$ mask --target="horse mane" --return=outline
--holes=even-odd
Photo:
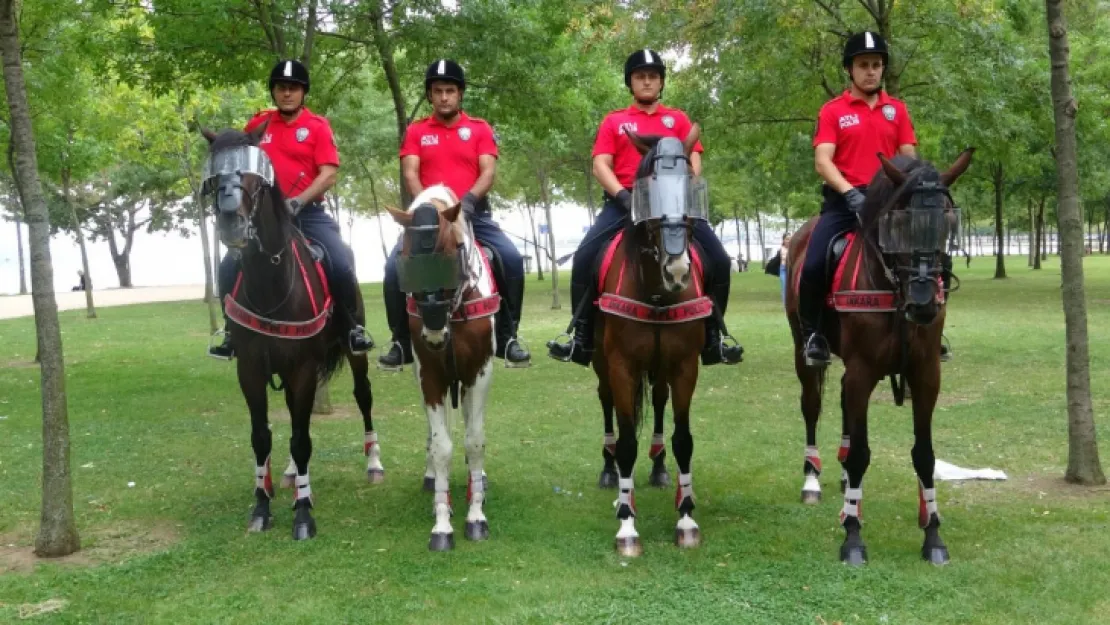
[[[889,161],[906,175],[906,181],[898,188],[881,167],[867,187],[866,201],[860,215],[860,232],[870,233],[876,226],[883,214],[897,206],[899,200],[923,180],[939,180],[940,175],[931,162],[904,155],[897,155]]]

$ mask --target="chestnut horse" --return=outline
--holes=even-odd
[[[485,403],[494,367],[492,361],[495,346],[494,319],[500,305],[490,265],[476,243],[468,218],[461,211],[458,199],[447,186],[437,185],[425,189],[415,198],[407,211],[388,209],[395,221],[405,229],[398,264],[399,287],[409,295],[407,306],[415,359],[414,371],[423,396],[429,427],[428,450],[434,481],[433,511],[435,518],[428,549],[445,552],[454,548],[449,481],[452,450],[447,403],[456,410],[461,399],[466,431],[465,442],[468,473],[466,539],[486,540],[490,533],[483,507],[485,498],[484,459],[485,440],[484,423]]]
[[[374,483],[385,477],[371,417],[372,396],[366,355],[353,355],[347,348],[345,331],[332,313],[332,302],[322,268],[315,263],[306,240],[293,221],[277,183],[270,160],[257,145],[266,128],[266,123],[250,133],[227,129],[218,135],[208,130],[201,131],[211,144],[203,183],[205,195],[212,195],[220,238],[228,248],[241,250],[241,272],[232,293],[225,300],[225,309],[232,322],[229,328],[237,359],[238,382],[251,414],[252,447],[256,457],[254,506],[247,530],[254,533],[272,528],[270,501],[274,495],[270,459],[273,438],[269,427],[267,385],[275,374],[281,381],[291,421],[290,464],[286,472],[287,486],[295,486],[293,536],[297,540],[315,537],[316,531],[308,466],[312,451],[309,425],[318,382],[326,380],[338,369],[344,354],[353,372],[355,398],[364,421],[364,450],[368,458],[367,476]]]
[[[691,516],[695,506],[691,472],[693,441],[690,431],[690,407],[698,376],[699,356],[705,334],[704,319],[713,313],[712,301],[702,293],[700,269],[691,254],[691,235],[696,218],[705,218],[705,196],[693,192],[702,182],[689,176],[688,157],[699,136],[696,125],[683,143],[674,138],[642,137],[628,131],[629,140],[644,154],[634,190],[632,215],[606,265],[611,268],[601,278],[596,349],[592,365],[599,381],[598,391],[609,435],[615,410],[618,432],[612,452],[619,472],[617,510],[620,525],[614,545],[622,556],[639,556],[643,547],[636,530],[633,470],[637,454],[639,432],[649,393],[655,409],[657,437],[661,438],[662,415],[670,394],[674,416],[672,451],[679,468],[676,502],[679,517],[674,536],[679,547],[696,547],[700,542],[699,528]],[[605,469],[612,468],[608,454]]]
[[[839,456],[846,478],[843,507],[839,517],[847,535],[840,549],[841,560],[852,565],[864,564],[868,557],[861,535],[862,480],[870,462],[867,411],[872,392],[881,380],[890,375],[896,402],[901,406],[907,382],[912,399],[915,443],[911,455],[919,483],[919,524],[925,535],[921,556],[935,564],[947,563],[949,554],[940,536],[934,477],[935,458],[932,441],[932,417],[940,386],[940,348],[945,316],[945,293],[941,283],[942,259],[952,241],[958,241],[959,216],[948,190],[970,165],[972,149],[963,152],[948,171],[940,174],[931,163],[900,155],[891,161],[881,157],[882,167],[868,188],[866,202],[837,274],[820,326],[833,352],[843,360],[845,371],[841,380],[842,437]],[[801,500],[809,504],[820,502],[820,459],[815,441],[826,369],[807,366],[803,352],[804,341],[798,315],[798,283],[809,239],[818,218],[813,218],[791,237],[789,256],[791,263],[786,312],[793,335],[796,372],[802,387],[801,406],[806,425],[805,481]]]

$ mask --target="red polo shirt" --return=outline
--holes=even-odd
[[[333,132],[327,119],[304,108],[293,121],[287,122],[282,118],[278,110],[272,109],[258,113],[246,124],[245,131],[249,133],[265,121],[270,121],[260,142],[260,147],[272,161],[278,185],[286,198],[292,198],[311,185],[318,175],[322,165],[339,166],[339,158]],[[320,201],[323,197],[312,200]]]
[[[414,122],[408,126],[400,151],[400,157],[419,156],[419,173],[421,185],[426,188],[436,184],[445,184],[460,198],[470,191],[480,174],[479,157],[483,155],[498,156],[498,149],[492,128],[485,120],[471,117],[460,111],[457,121],[449,127],[433,116]]]
[[[604,154],[612,155],[614,163],[613,171],[624,188],[632,189],[642,156],[625,134],[625,130],[629,129],[640,135],[667,136],[685,140],[689,134],[692,124],[686,114],[681,110],[658,105],[653,113],[648,113],[633,105],[626,109],[613,111],[603,119],[597,133],[592,153],[594,157]],[[694,147],[694,152],[703,152],[700,140]]]
[[[821,108],[813,143],[813,147],[831,142],[836,148],[832,161],[848,182],[855,186],[867,186],[882,165],[876,155],[880,153],[891,159],[901,145],[916,145],[916,139],[912,122],[905,104],[881,91],[875,107],[869,107],[866,102],[851,95],[849,91],[845,91],[842,95],[829,101]]]

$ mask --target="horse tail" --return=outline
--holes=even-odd
[[[648,374],[644,373],[639,379],[637,383],[633,412],[636,428],[636,436],[638,440],[643,425],[646,420],[646,415],[648,408],[651,404],[651,396],[650,398],[652,384]]]

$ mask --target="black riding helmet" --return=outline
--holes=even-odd
[[[633,52],[627,59],[624,68],[624,78],[626,87],[631,88],[631,76],[636,70],[650,68],[657,70],[660,75],[661,79],[665,84],[666,74],[666,67],[658,52],[647,48]]]
[[[843,55],[843,67],[849,70],[855,57],[864,54],[879,54],[882,59],[884,68],[889,65],[889,56],[887,44],[880,34],[870,31],[864,31],[850,36],[845,45]]]
[[[455,83],[464,92],[466,88],[465,74],[463,69],[458,63],[453,60],[447,59],[441,59],[430,64],[426,71],[425,80],[425,87],[426,93],[430,88],[433,81],[446,81]]]
[[[275,65],[270,74],[269,81],[269,89],[271,93],[276,83],[283,82],[299,84],[303,86],[306,96],[310,89],[310,81],[308,69],[300,62],[296,60],[282,60]]]

